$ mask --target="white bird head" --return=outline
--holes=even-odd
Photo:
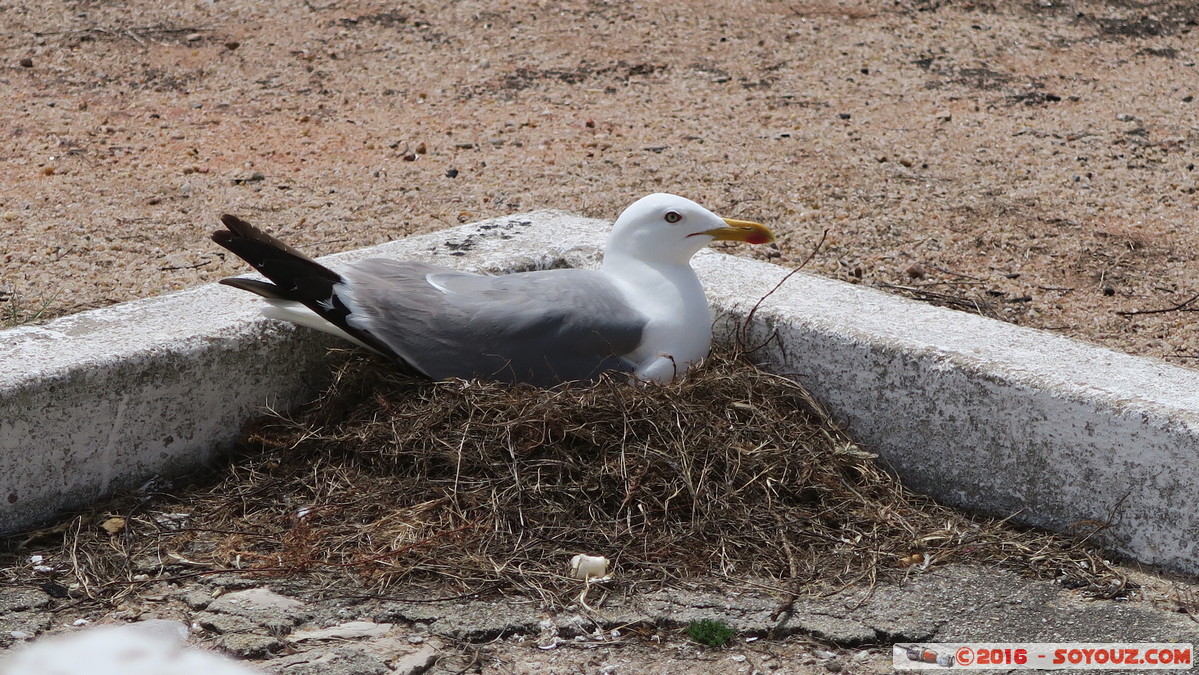
[[[759,223],[721,218],[693,201],[676,195],[657,193],[643,197],[625,209],[614,224],[605,250],[606,256],[625,255],[644,261],[674,264],[686,264],[695,253],[713,241],[740,241],[757,244],[774,242],[774,234]]]

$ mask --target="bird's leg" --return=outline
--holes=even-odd
[[[669,354],[661,353],[638,369],[636,376],[643,381],[659,383],[668,383],[676,379],[679,374],[679,369],[673,356]]]

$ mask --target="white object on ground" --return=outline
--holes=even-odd
[[[584,580],[597,579],[606,576],[608,567],[610,562],[606,557],[598,556],[591,556],[583,554],[578,554],[572,558],[570,565],[571,575],[575,578]]]
[[[143,628],[137,624],[90,628],[33,642],[0,662],[0,675],[258,675],[260,671],[252,669],[223,656],[185,645],[178,630],[164,625],[178,623],[162,621]]]

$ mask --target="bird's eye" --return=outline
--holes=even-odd
[[[681,214],[677,212],[673,211],[668,211],[664,216],[665,221],[671,224],[678,223],[682,218]]]

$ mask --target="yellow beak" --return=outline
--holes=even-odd
[[[756,222],[727,219],[722,219],[729,227],[716,228],[699,233],[711,236],[718,241],[740,241],[755,244],[765,244],[775,241],[775,237],[771,230]]]

